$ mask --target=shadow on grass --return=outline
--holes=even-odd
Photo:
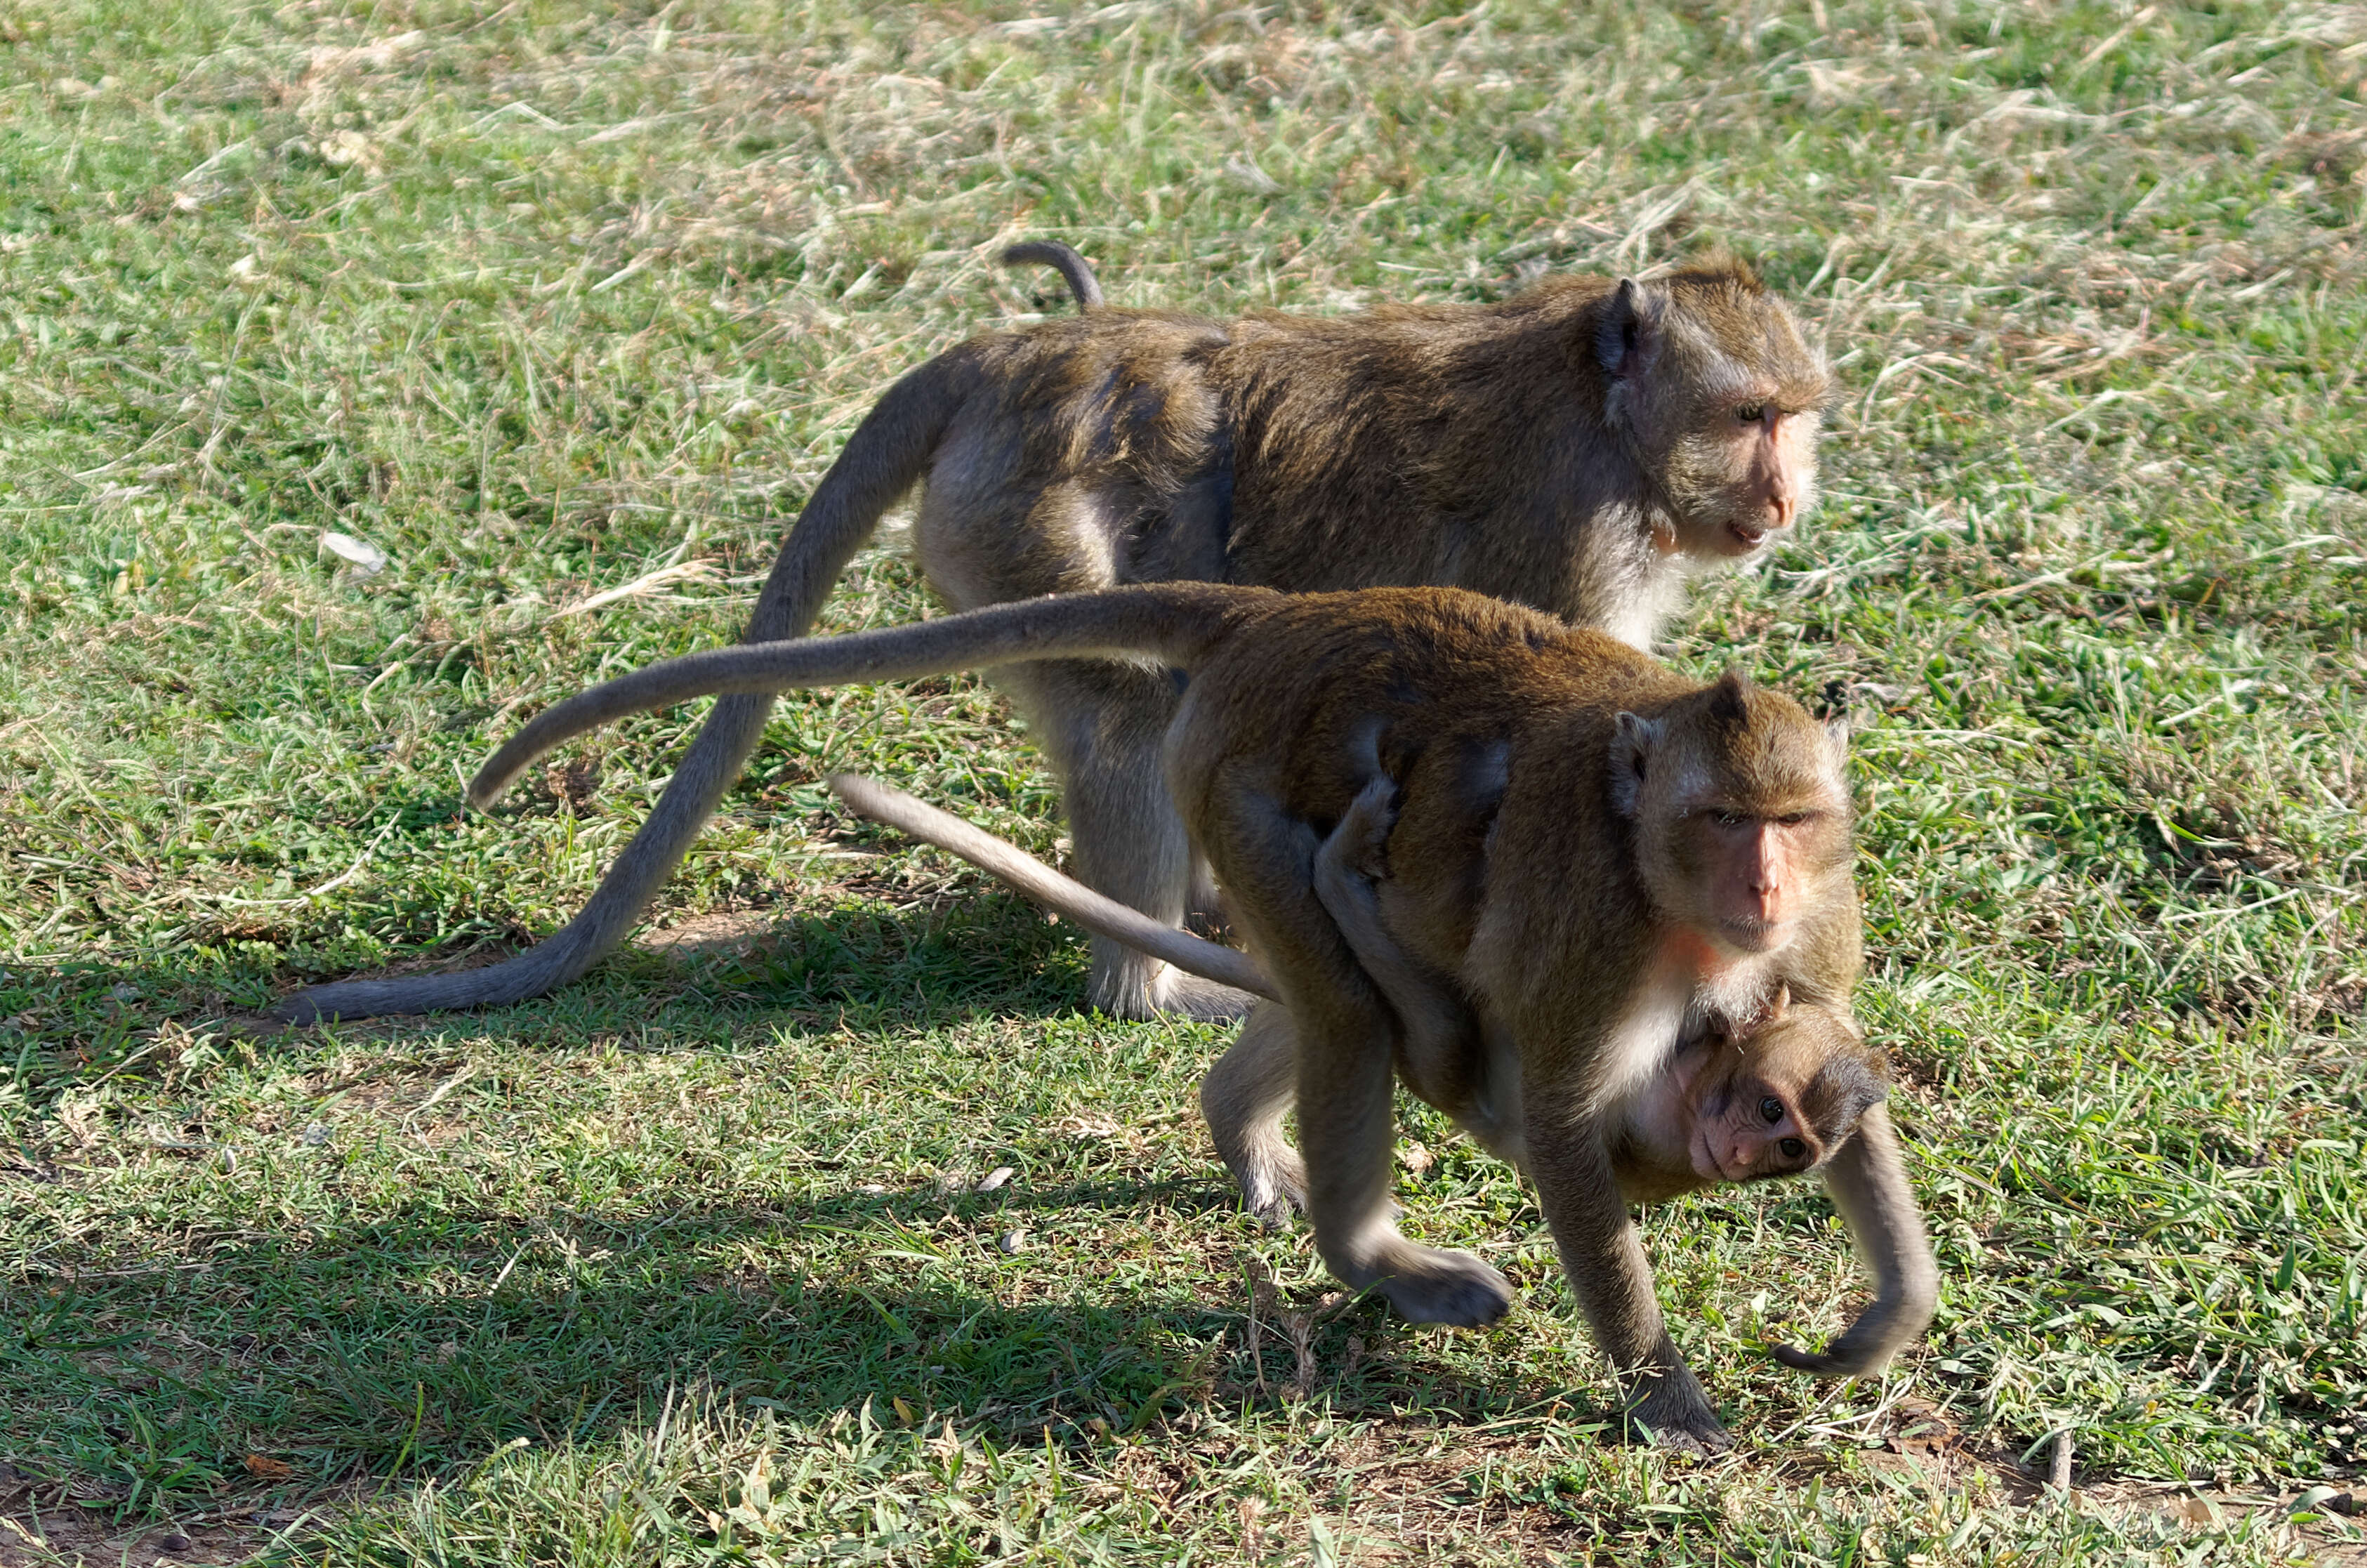
[[[558,1215],[544,1222],[411,1210],[363,1224],[225,1239],[198,1262],[160,1266],[131,1256],[19,1284],[0,1303],[0,1406],[30,1416],[40,1445],[28,1451],[0,1435],[0,1457],[39,1475],[89,1478],[116,1501],[197,1494],[237,1480],[250,1452],[288,1463],[311,1483],[472,1462],[512,1440],[597,1442],[695,1382],[804,1422],[861,1407],[943,1413],[1015,1434],[1101,1422],[1123,1431],[1156,1415],[1181,1390],[1207,1388],[1216,1342],[1246,1299],[1201,1299],[1100,1271],[1078,1275],[1069,1298],[1043,1300],[1040,1262],[999,1281],[1003,1212],[1217,1206],[1213,1186],[1120,1182],[985,1198],[846,1194],[773,1215],[737,1210],[619,1217]],[[950,1209],[980,1224],[951,1242],[931,1225]],[[802,1257],[826,1252],[821,1274],[808,1274]]]
[[[535,1040],[628,1030],[676,1037],[688,1049],[738,1026],[776,1021],[844,1023],[865,1028],[930,1029],[979,1017],[1040,1017],[1074,1011],[1082,1005],[1087,952],[1072,928],[1054,926],[1022,899],[998,894],[961,899],[942,908],[860,905],[823,913],[753,910],[734,915],[735,937],[720,944],[676,943],[666,952],[628,944],[574,983],[512,1006],[356,1021],[336,1027],[450,1030]],[[291,975],[289,955],[265,945],[191,946],[185,960],[171,954],[132,962],[0,962],[0,1067],[26,1051],[70,1079],[116,1068],[167,1022],[193,1028],[225,1023],[257,1041],[298,1036],[258,1014],[280,994],[330,979],[436,972],[500,961],[523,947],[482,942],[460,951],[350,971],[314,960]]]

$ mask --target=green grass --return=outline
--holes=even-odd
[[[1008,1562],[2258,1563],[2367,1552],[2358,1524],[2284,1515],[2313,1483],[2358,1486],[2367,1438],[2367,831],[2365,9],[2329,4],[1485,6],[761,5],[24,3],[0,11],[0,1560],[147,1558],[171,1530],[206,1552],[340,1563]],[[1302,1235],[1264,1236],[1235,1211],[1190,1099],[1223,1030],[1086,1015],[1072,930],[834,810],[826,768],[875,769],[1048,853],[1059,834],[1051,780],[996,698],[969,679],[793,701],[656,919],[740,942],[628,953],[556,997],[482,1015],[247,1037],[226,1023],[304,979],[507,949],[564,919],[650,804],[696,712],[624,724],[490,819],[459,812],[457,783],[526,710],[606,674],[732,637],[778,536],[867,403],[896,373],[975,330],[1065,306],[991,255],[1039,233],[1079,243],[1117,301],[1214,311],[1496,297],[1537,268],[1633,268],[1725,242],[1804,305],[1843,369],[1822,511],[1768,572],[1708,587],[1678,627],[1677,661],[1852,699],[1871,959],[1863,1015],[1887,1046],[1946,1284],[1929,1343],[1882,1381],[1827,1390],[1775,1368],[1760,1343],[1832,1329],[1861,1289],[1842,1234],[1810,1186],[1684,1199],[1645,1221],[1671,1319],[1745,1447],[1706,1466],[1605,1444],[1606,1370],[1578,1326],[1531,1197],[1422,1111],[1407,1129],[1437,1156],[1400,1187],[1421,1234],[1481,1249],[1523,1292],[1492,1333],[1423,1332],[1334,1299]],[[828,624],[909,620],[924,599],[892,542],[861,561]],[[367,538],[391,563],[366,579],[321,551],[326,528]],[[2069,1506],[2035,1484],[2061,1430],[2077,1450]]]

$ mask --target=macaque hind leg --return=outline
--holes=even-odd
[[[1028,714],[1032,730],[1060,772],[1072,846],[1072,873],[1085,885],[1172,926],[1183,925],[1195,863],[1184,826],[1168,795],[1160,749],[1177,699],[1174,684],[1167,675],[1105,662],[1062,661],[1015,666],[997,677]],[[1094,1005],[1120,1017],[1145,1019],[1167,1012],[1205,1018],[1240,1017],[1254,999],[1245,993],[1178,970],[1106,937],[1093,937],[1090,997]]]
[[[1353,1288],[1376,1288],[1410,1320],[1475,1327],[1496,1320],[1511,1303],[1511,1287],[1501,1275],[1471,1254],[1422,1247],[1399,1234],[1390,1190],[1394,1072],[1390,1014],[1312,891],[1315,835],[1257,789],[1220,781],[1213,817],[1223,824],[1225,842],[1209,847],[1259,954],[1291,999],[1287,1020],[1297,1038],[1297,1104],[1309,1214],[1319,1252],[1335,1275]]]
[[[1239,1185],[1245,1207],[1269,1227],[1286,1226],[1294,1209],[1305,1209],[1308,1199],[1306,1166],[1284,1132],[1284,1119],[1295,1100],[1297,1080],[1296,1038],[1286,1008],[1262,1000],[1251,1012],[1236,1040],[1205,1076],[1200,1092],[1202,1108],[1219,1154]]]
[[[1400,1028],[1399,1069],[1411,1091],[1470,1129],[1482,1121],[1475,1093],[1483,1055],[1474,1015],[1441,981],[1405,952],[1383,923],[1376,883],[1387,877],[1386,844],[1399,814],[1399,788],[1389,778],[1377,777],[1361,792],[1316,854],[1313,884],[1318,897],[1367,976],[1395,1013]],[[1500,1153],[1505,1139],[1482,1132],[1480,1142]]]

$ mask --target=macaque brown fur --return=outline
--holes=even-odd
[[[957,609],[1129,584],[1199,580],[1308,592],[1382,585],[1451,585],[1512,600],[1646,647],[1695,572],[1755,554],[1813,503],[1816,434],[1829,372],[1787,308],[1738,263],[1716,259],[1655,279],[1551,278],[1496,304],[1392,305],[1338,318],[1257,312],[1232,321],[1093,304],[1079,316],[972,337],[910,372],[882,396],[815,491],[759,597],[745,639],[758,644],[805,633],[846,564],[900,495],[926,481],[912,538],[927,582]],[[1169,926],[1215,895],[1159,776],[1159,747],[1180,700],[1172,672],[1138,663],[1069,658],[1009,666],[998,675],[1061,777],[1080,880]],[[624,937],[730,786],[760,736],[772,697],[755,691],[719,701],[652,812],[577,918],[526,955],[472,971],[323,984],[284,998],[277,1014],[297,1021],[506,1003],[568,983]],[[1092,1000],[1124,1016],[1238,1014],[1250,999],[1108,940],[1095,941]],[[1092,275],[1062,267],[1081,300]]]
[[[1664,1442],[1714,1448],[1728,1438],[1666,1330],[1627,1207],[1620,1161],[1672,1142],[1656,1118],[1678,1117],[1695,1182],[1818,1167],[1874,1266],[1878,1299],[1824,1354],[1793,1362],[1836,1374],[1877,1367],[1928,1322],[1936,1279],[1870,1062],[1845,1018],[1861,958],[1840,740],[1789,701],[1729,676],[1701,687],[1610,637],[1489,598],[1440,588],[1295,596],[1211,585],[1172,585],[1051,597],[850,636],[724,649],[657,664],[555,704],[504,745],[470,785],[481,806],[551,745],[626,713],[710,693],[743,694],[1058,659],[1151,662],[1190,676],[1163,746],[1166,776],[1192,842],[1224,881],[1235,922],[1283,1000],[1259,1004],[1202,1090],[1218,1147],[1254,1205],[1268,1192],[1304,1205],[1323,1260],[1348,1285],[1376,1290],[1414,1321],[1483,1324],[1510,1304],[1510,1283],[1475,1256],[1419,1246],[1398,1233],[1389,1191],[1393,1085],[1409,1055],[1404,1015],[1374,967],[1410,975],[1465,1014],[1423,1050],[1469,1058],[1410,1081],[1530,1175],[1590,1324],[1624,1381],[1634,1417]],[[1361,956],[1326,897],[1350,912],[1369,897],[1375,925]],[[1740,1137],[1755,1098],[1782,1099],[1758,1143]],[[1301,1148],[1282,1141],[1282,1116],[1296,1108]],[[1328,843],[1342,845],[1330,886],[1319,868]]]

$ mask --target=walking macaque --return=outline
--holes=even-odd
[[[1794,1003],[1789,983],[1780,983],[1761,1013],[1744,1021],[1710,1017],[1675,1042],[1660,1071],[1621,1107],[1604,1139],[1624,1199],[1646,1205],[1717,1183],[1818,1171],[1877,1277],[1877,1302],[1818,1355],[1779,1344],[1772,1353],[1787,1366],[1829,1377],[1874,1371],[1922,1330],[1937,1295],[1931,1256],[1885,1105],[1885,1069],[1839,1001]],[[1489,1061],[1475,1013],[1448,979],[1422,969],[1384,929],[1375,883],[1387,878],[1384,845],[1397,814],[1397,786],[1376,777],[1316,851],[1314,884],[1319,901],[1395,1015],[1398,1078],[1499,1155],[1525,1169],[1519,1132],[1481,1094]],[[1113,939],[1139,944],[1178,966],[1278,1001],[1278,988],[1245,954],[1161,926],[1112,903],[975,826],[872,778],[840,773],[826,781],[855,811],[968,859],[1061,915]],[[1295,1040],[1284,1018],[1262,1009],[1203,1085],[1201,1101],[1216,1143],[1253,1212],[1276,1226],[1307,1201],[1304,1165],[1282,1129],[1297,1085]],[[1855,949],[1836,945],[1849,970],[1823,977],[1844,992],[1854,982]]]
[[[1643,648],[1680,600],[1687,574],[1758,554],[1813,504],[1816,435],[1829,373],[1788,309],[1738,263],[1716,258],[1654,280],[1563,277],[1489,305],[1394,305],[1340,318],[1258,312],[1229,322],[1086,301],[1090,269],[1064,270],[1084,313],[967,340],[908,373],[878,401],[817,488],[761,591],[745,639],[759,644],[806,633],[842,571],[896,499],[926,479],[913,538],[924,577],[956,609],[1128,584],[1198,580],[1313,591],[1419,583],[1460,586],[1533,607]],[[1160,780],[1159,748],[1180,700],[1172,673],[1140,662],[1062,658],[1007,666],[998,675],[1061,777],[1079,880],[1168,926],[1213,901],[1213,885]],[[658,804],[577,918],[527,954],[465,972],[331,983],[290,995],[277,1015],[300,1022],[514,1002],[572,981],[626,936],[737,776],[762,733],[772,694],[754,691],[719,700]],[[1250,998],[1104,938],[1094,942],[1092,1001],[1122,1016],[1236,1016]]]
[[[1192,842],[1223,880],[1236,923],[1283,1000],[1260,1004],[1209,1080],[1216,1121],[1262,1128],[1295,1102],[1303,1159],[1268,1162],[1266,1177],[1298,1184],[1319,1255],[1343,1282],[1377,1290],[1414,1322],[1484,1324],[1509,1305],[1510,1283],[1473,1255],[1418,1246],[1398,1233],[1389,1190],[1392,1086],[1401,1051],[1396,1014],[1318,891],[1319,847],[1382,781],[1390,791],[1387,879],[1371,887],[1391,960],[1450,978],[1476,1019],[1471,1107],[1534,1179],[1575,1291],[1643,1426],[1674,1445],[1716,1447],[1727,1437],[1665,1328],[1622,1190],[1619,1149],[1668,1136],[1654,1121],[1656,1087],[1677,1070],[1709,1165],[1727,1179],[1771,1167],[1768,1153],[1732,1138],[1734,1095],[1714,1104],[1695,1085],[1764,1087],[1802,1153],[1772,1145],[1783,1169],[1818,1160],[1874,1264],[1880,1297],[1815,1369],[1847,1372],[1879,1364],[1929,1320],[1934,1276],[1893,1140],[1852,1135],[1840,1096],[1873,1116],[1880,1083],[1863,1058],[1834,1050],[1812,1075],[1780,1066],[1795,1053],[1751,1044],[1734,1067],[1679,1049],[1722,1020],[1747,1036],[1784,992],[1839,1007],[1858,968],[1858,920],[1840,742],[1793,703],[1729,676],[1701,687],[1605,635],[1467,592],[1405,588],[1291,597],[1260,589],[1184,583],[1049,597],[845,637],[738,646],[656,664],[553,705],[499,749],[470,785],[481,807],[549,746],[627,713],[701,695],[892,679],[1052,658],[1154,661],[1190,676],[1163,746],[1168,780]]]

